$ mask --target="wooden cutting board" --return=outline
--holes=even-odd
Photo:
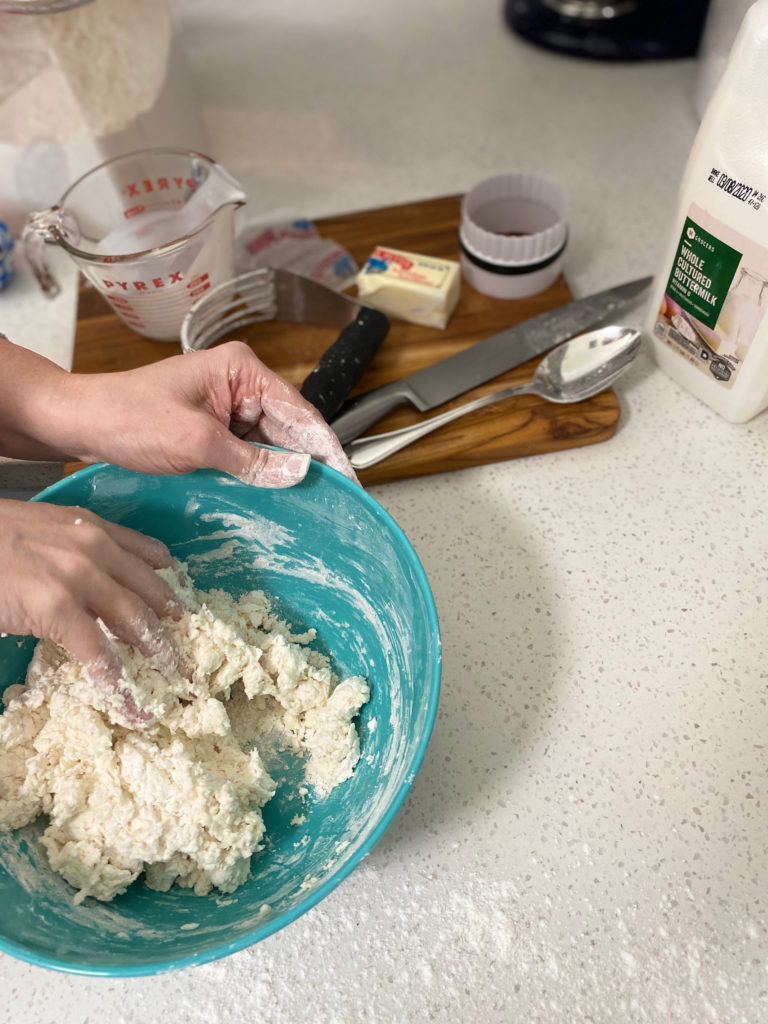
[[[614,391],[609,391],[575,405],[555,405],[533,396],[523,396],[486,407],[451,423],[359,475],[364,485],[397,480],[597,443],[614,435],[621,411]],[[406,375],[544,311],[567,303],[572,296],[563,277],[541,295],[514,300],[494,300],[463,284],[459,304],[445,331],[393,320],[388,336],[356,390],[364,391]],[[434,256],[458,259],[459,197],[446,197],[326,218],[316,222],[321,234],[345,245],[361,266],[375,245],[380,244]],[[100,372],[134,368],[181,352],[178,344],[149,341],[126,328],[97,292],[85,283],[80,292],[73,369],[78,372]],[[324,350],[335,340],[335,330],[311,325],[271,322],[240,329],[237,336],[249,342],[264,363],[299,387]],[[531,378],[537,359],[505,374],[441,407],[438,411]],[[378,423],[371,433],[398,428],[427,416],[404,406]]]

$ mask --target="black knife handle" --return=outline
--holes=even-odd
[[[312,372],[307,376],[300,389],[303,396],[317,407],[327,421],[336,414],[365,371],[386,336],[390,326],[388,318],[381,312],[364,306],[352,322],[344,328],[337,339],[325,352]]]

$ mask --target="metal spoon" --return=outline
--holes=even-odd
[[[519,395],[534,394],[553,403],[573,403],[589,398],[610,387],[636,356],[641,340],[638,330],[621,326],[607,326],[580,335],[556,347],[541,360],[530,383],[506,388],[401,429],[353,440],[344,447],[354,469],[365,469],[407,446],[417,439],[460,417],[487,405]]]

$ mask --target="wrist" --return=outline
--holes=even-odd
[[[24,457],[24,447],[27,443],[34,450],[44,448],[63,454],[70,454],[62,445],[60,423],[67,418],[67,408],[73,404],[70,374],[52,361],[30,350],[16,345],[0,334],[0,362],[2,369],[0,376],[0,437],[6,442],[2,447],[12,447],[18,457]],[[31,458],[40,457],[32,453]]]

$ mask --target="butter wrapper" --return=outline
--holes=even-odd
[[[303,218],[267,224],[248,224],[238,232],[235,249],[237,273],[243,273],[265,267],[285,268],[316,281],[337,291],[342,291],[353,284],[359,266],[346,249],[333,240],[320,235],[314,223]]]
[[[398,318],[417,324],[444,329],[455,309],[460,295],[460,268],[458,262],[377,246],[372,252],[356,279],[358,296],[362,301],[392,317]]]

